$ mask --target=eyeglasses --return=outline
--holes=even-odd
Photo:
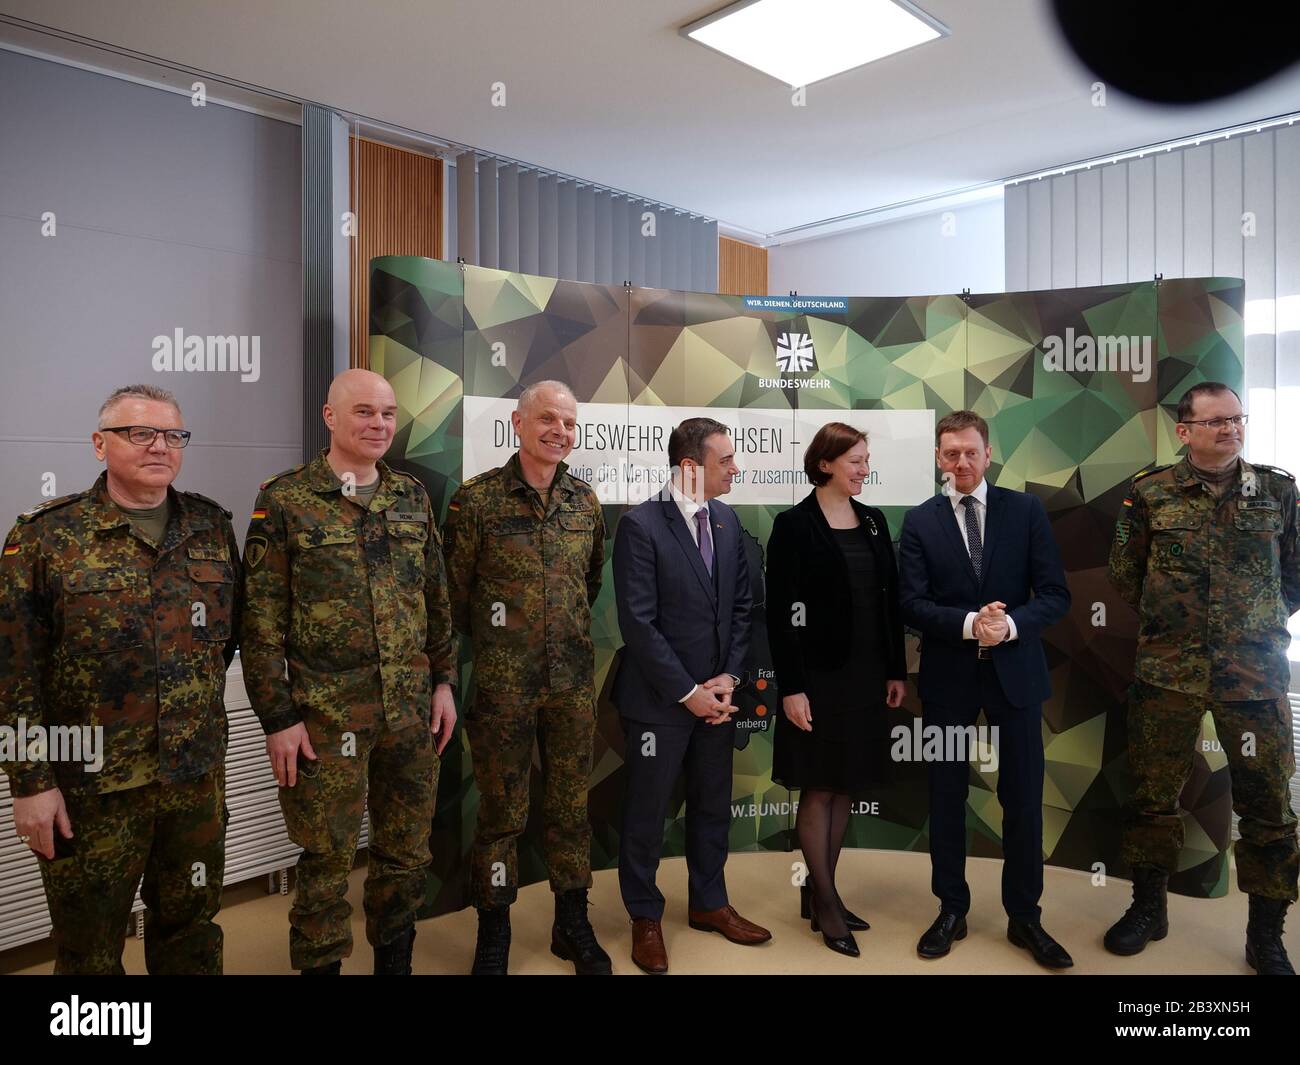
[[[103,432],[124,433],[132,444],[144,447],[151,446],[159,434],[163,435],[166,446],[173,449],[180,449],[186,447],[192,435],[190,431],[177,429],[161,429],[139,425],[118,427],[105,427],[99,431]]]
[[[1236,428],[1244,427],[1248,419],[1248,415],[1244,414],[1227,418],[1218,418],[1207,420],[1185,421],[1181,424],[1188,425],[1204,425],[1213,431],[1218,432],[1230,425]]]

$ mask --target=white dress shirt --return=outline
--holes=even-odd
[[[669,492],[684,520],[693,542],[699,547],[699,524],[694,516],[701,508],[708,514],[708,502],[702,504],[684,494],[675,481],[670,480],[668,484]],[[695,684],[689,692],[678,701],[684,703],[692,697],[699,688],[699,684]],[[716,546],[713,540],[711,527],[706,520],[711,548]],[[733,675],[727,674],[733,677],[734,684],[739,685],[740,680]],[[713,553],[714,564],[717,564],[716,549]]]
[[[970,548],[966,524],[966,508],[973,505],[982,545],[987,545],[985,540],[988,482],[982,478],[979,484],[969,495],[976,501],[972,504],[963,503],[966,496],[956,490],[955,483],[950,499],[955,519],[963,541],[969,554]],[[968,612],[963,627],[963,639],[978,639],[973,631],[974,622],[978,615],[977,612]],[[1005,642],[1018,638],[1015,624],[1008,612],[1007,617],[1009,631]]]
[[[670,480],[668,487],[672,498],[678,508],[697,547],[699,546],[699,524],[695,517],[696,513],[702,509],[708,514],[708,504],[698,502],[682,493],[676,483]],[[710,541],[712,547],[712,538],[710,529]]]

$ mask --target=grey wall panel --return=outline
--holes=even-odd
[[[718,235],[718,225],[717,220],[699,223],[704,235],[702,242],[705,256],[704,277],[707,287],[700,290],[705,292],[714,293],[718,292],[718,256],[719,252]]]
[[[303,460],[307,460],[328,445],[328,433],[315,413],[324,404],[334,372],[334,261],[333,114],[320,106],[307,105],[302,108],[302,218],[303,322],[303,394],[301,406],[303,422]]]
[[[1028,289],[1028,185],[1022,184],[1006,187],[1004,191],[1004,215],[1005,235],[1004,246],[1006,287],[1008,291],[1023,291]]]
[[[1220,276],[1242,276],[1243,262],[1242,230],[1243,196],[1243,138],[1235,138],[1212,144],[1213,184],[1214,188],[1213,213],[1213,237],[1212,260],[1214,264],[1214,273]]]
[[[453,259],[457,256],[463,257],[468,264],[480,265],[480,219],[478,161],[476,153],[468,152],[458,155],[456,163],[457,203],[457,242]]]
[[[1155,270],[1169,278],[1186,276],[1183,265],[1183,152],[1166,152],[1155,156]]]
[[[89,443],[99,405],[111,389],[134,382],[157,384],[175,391],[195,440],[186,453],[179,484],[220,500],[238,514],[235,525],[242,537],[258,481],[301,460],[303,390],[300,127],[215,105],[191,109],[189,98],[0,50],[0,250],[0,313],[5,387],[0,392],[0,525],[41,500],[39,474],[53,471],[60,494],[84,489],[98,472]],[[153,368],[154,336],[173,336],[178,327],[185,335],[258,337],[258,380],[243,382],[231,372],[158,372]],[[40,211],[56,211],[57,236],[41,237]],[[199,452],[220,442],[225,460],[208,464]],[[213,218],[230,222],[224,235],[208,226]],[[328,254],[338,227],[331,225],[322,248]],[[327,306],[333,289],[320,293]],[[196,121],[205,135],[194,139]]]
[[[335,113],[331,118],[332,182],[333,310],[334,327],[333,346],[333,372],[337,373],[349,367],[350,360],[351,238],[344,231],[344,216],[350,209],[350,143],[348,122]]]
[[[708,271],[708,237],[706,228],[698,219],[691,229],[692,262],[690,290],[704,292],[717,290],[709,288]],[[713,283],[716,287],[716,277]]]
[[[677,223],[676,254],[677,260],[674,287],[680,289],[689,289],[692,277],[692,235],[696,220],[693,216],[683,213],[678,215]]]
[[[1260,135],[1246,138],[1243,143],[1243,212],[1251,212],[1254,235],[1243,235],[1243,276],[1247,281],[1246,297],[1248,302],[1257,297],[1271,295],[1276,289],[1275,258],[1276,254],[1277,220],[1275,198],[1275,133],[1269,131]]]
[[[1127,164],[1123,163],[1102,168],[1102,284],[1122,283],[1128,280],[1128,207]]]
[[[539,195],[537,170],[527,170],[520,173],[518,177],[519,271],[535,275],[539,273]]]
[[[577,248],[577,265],[576,280],[592,283],[595,279],[594,269],[595,257],[595,236],[594,189],[587,184],[577,188],[576,226]]]
[[[646,240],[642,233],[643,221],[643,214],[647,209],[647,205],[642,200],[629,200],[628,209],[628,279],[634,287],[646,285],[645,257],[646,253]]]
[[[1072,173],[1051,179],[1051,287],[1073,287],[1076,283],[1076,178]]]
[[[645,284],[652,287],[663,287],[661,266],[662,256],[662,227],[663,217],[654,204],[646,203],[643,206],[643,223],[641,230],[645,254]],[[644,219],[648,215],[648,224]]]
[[[1274,296],[1277,340],[1276,384],[1279,396],[1287,396],[1286,418],[1278,421],[1279,462],[1294,462],[1283,454],[1300,455],[1300,421],[1295,412],[1295,403],[1300,394],[1300,196],[1295,195],[1296,175],[1300,175],[1300,128],[1288,125],[1274,132],[1275,172],[1277,184],[1275,195],[1276,224],[1276,288],[1274,293],[1258,293],[1259,297]],[[1280,450],[1289,445],[1289,451]],[[1293,466],[1291,472],[1300,472]]]
[[[1154,160],[1150,156],[1127,161],[1128,188],[1127,193],[1128,233],[1128,280],[1153,277],[1155,272],[1155,213]]]
[[[666,288],[679,288],[677,281],[677,236],[679,228],[682,224],[680,213],[668,210],[659,212],[659,253],[660,285]]]
[[[1076,286],[1094,286],[1101,284],[1101,239],[1102,221],[1101,174],[1097,169],[1077,172],[1075,188],[1076,212]]]
[[[559,252],[558,277],[571,280],[577,280],[577,218],[576,183],[570,179],[560,182],[557,192],[558,208],[558,234]]]
[[[611,199],[611,223],[612,253],[611,264],[612,284],[621,285],[629,280],[630,274],[629,251],[629,223],[630,201],[624,196],[614,194]]]
[[[498,168],[498,206],[499,240],[498,263],[499,268],[512,271],[519,271],[520,233],[519,194],[519,167],[514,164],[504,164]]]
[[[499,244],[498,173],[499,167],[494,159],[485,157],[479,159],[477,170],[478,178],[478,199],[479,215],[478,238],[479,265],[491,268],[498,268],[500,264]]]
[[[538,215],[539,225],[538,234],[539,262],[538,271],[542,276],[558,277],[559,259],[558,182],[554,174],[541,174],[538,179]]]
[[[594,235],[593,277],[596,283],[605,284],[614,284],[612,268],[613,248],[613,236],[611,231],[612,217],[612,203],[610,191],[601,189],[594,192]]]
[[[0,51],[0,213],[38,219],[44,211],[55,211],[60,228],[83,225],[170,242],[181,242],[266,256],[282,256],[289,246],[296,260],[300,235],[300,128],[214,103],[194,108],[188,95],[167,92],[8,51]]]
[[[1183,150],[1184,164],[1183,228],[1184,238],[1183,270],[1186,277],[1209,276],[1214,273],[1213,256],[1213,156],[1210,144]]]
[[[1045,235],[1045,239],[1030,242],[1028,258],[1028,288],[1033,290],[1051,288],[1051,182],[1046,180],[1031,182],[1028,187],[1028,218],[1031,232]]]
[[[441,258],[453,262],[457,259],[459,240],[459,206],[458,202],[459,182],[454,163],[444,160],[444,178],[443,185],[444,193],[443,214],[442,253]]]
[[[1243,236],[1243,276],[1246,281],[1246,355],[1245,378],[1248,386],[1243,401],[1248,412],[1265,422],[1275,423],[1271,435],[1263,424],[1256,424],[1247,439],[1253,439],[1252,459],[1275,465],[1280,461],[1274,447],[1263,448],[1262,441],[1276,442],[1277,338],[1275,334],[1274,296],[1277,290],[1276,254],[1277,220],[1274,202],[1274,134],[1270,132],[1245,139],[1243,143],[1243,209],[1253,214],[1253,235]]]
[[[89,438],[100,402],[115,387],[140,381],[173,390],[195,438],[186,452],[182,480],[194,475],[199,444],[222,443],[236,449],[229,465],[212,467],[212,481],[190,481],[188,486],[220,500],[228,507],[259,481],[302,460],[301,268],[293,263],[248,261],[247,257],[95,231],[62,230],[56,239],[42,239],[23,223],[0,218],[0,318],[5,324],[7,350],[47,353],[45,358],[5,360],[6,385],[0,400],[0,517],[36,504],[15,447],[22,443],[44,449],[66,441],[92,465]],[[245,382],[232,372],[157,372],[152,366],[154,336],[172,336],[178,327],[188,336],[258,335],[259,379]],[[62,492],[80,490],[91,465],[55,469]],[[65,292],[79,292],[77,315],[66,314]],[[235,526],[243,536],[245,512]]]

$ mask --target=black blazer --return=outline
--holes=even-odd
[[[624,647],[612,691],[612,700],[623,718],[639,722],[692,725],[698,720],[678,701],[696,685],[724,672],[742,678],[749,645],[751,597],[748,567],[740,524],[734,511],[716,498],[709,502],[714,550],[714,574],[711,578],[678,507],[666,491],[624,512],[617,524],[613,552],[613,569],[619,625]]]
[[[813,491],[800,503],[776,516],[768,545],[766,563],[766,610],[768,633],[778,690],[782,696],[805,692],[804,668],[833,669],[842,666],[849,657],[854,619],[847,566]],[[882,624],[888,640],[887,679],[906,680],[907,672],[896,563],[887,523],[881,511],[850,499],[862,533],[873,550],[877,573],[882,576],[885,613]],[[793,625],[795,603],[804,604],[803,627]]]
[[[1067,614],[1071,598],[1056,541],[1044,506],[1036,496],[989,485],[981,578],[977,579],[949,498],[940,494],[912,509],[905,516],[899,543],[903,610],[906,620],[923,634],[918,689],[922,701],[957,707],[979,705],[980,693],[975,641],[961,638],[966,615],[989,601],[1002,601],[1017,628],[1019,638],[993,647],[992,662],[1007,700],[1015,707],[1031,706],[1045,701],[1052,691],[1040,634]]]

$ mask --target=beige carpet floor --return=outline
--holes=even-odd
[[[846,904],[871,922],[872,929],[856,935],[863,957],[851,960],[829,951],[798,915],[798,893],[791,883],[791,864],[799,855],[766,852],[731,855],[727,868],[731,902],[743,915],[771,929],[774,939],[759,947],[737,947],[718,936],[691,930],[686,923],[686,871],[683,859],[669,859],[662,864],[658,881],[668,901],[664,930],[672,974],[1048,974],[1006,939],[1006,922],[999,903],[1000,860],[972,859],[967,864],[973,899],[968,935],[947,958],[926,962],[915,955],[916,940],[938,911],[929,889],[929,860],[926,854],[853,850],[844,852],[838,878]],[[1077,965],[1067,974],[1250,974],[1243,952],[1248,900],[1233,885],[1227,898],[1205,901],[1170,895],[1170,936],[1128,960],[1109,955],[1102,946],[1103,932],[1127,907],[1131,885],[1119,879],[1094,887],[1088,874],[1048,866],[1045,875],[1043,926],[1071,952]],[[264,879],[228,889],[219,921],[225,931],[225,967],[227,974],[288,973],[287,932],[288,897],[267,894]],[[549,954],[552,897],[545,883],[524,888],[513,911],[512,973],[565,975],[572,967]],[[473,953],[477,925],[473,909],[419,922],[414,962],[416,973],[467,973]],[[619,898],[615,871],[596,872],[590,914],[599,939],[613,959],[615,974],[641,974],[630,961],[630,928]],[[368,973],[373,963],[360,910],[364,863],[351,874],[349,898],[354,907],[355,953],[344,962],[343,973]],[[48,941],[0,953],[0,973],[43,973],[52,971],[53,951]],[[128,973],[144,973],[142,941],[128,937],[123,963]],[[1300,961],[1300,911],[1293,909],[1285,942],[1293,961]]]

